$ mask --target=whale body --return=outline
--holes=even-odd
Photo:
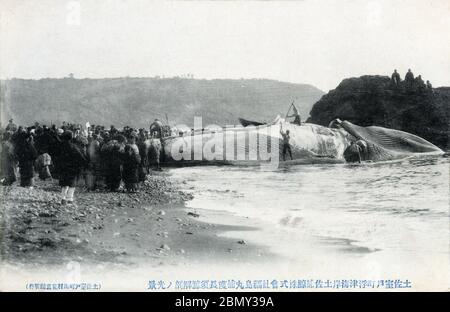
[[[402,131],[375,126],[361,127],[346,121],[337,120],[329,127],[308,123],[299,125],[288,122],[278,117],[274,123],[245,127],[239,126],[208,131],[198,130],[189,135],[168,137],[163,140],[165,162],[169,164],[190,165],[245,164],[249,165],[276,160],[282,161],[282,137],[280,130],[290,132],[290,143],[293,160],[288,163],[318,163],[327,162],[332,163],[345,162],[344,152],[354,141],[363,140],[366,147],[361,160],[379,161],[390,160],[417,154],[444,154],[441,149],[429,142],[415,135]]]

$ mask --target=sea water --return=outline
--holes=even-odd
[[[207,166],[171,169],[171,175],[185,181],[185,189],[194,193],[194,199],[187,204],[189,208],[213,212],[224,212],[241,217],[242,225],[255,226],[259,230],[251,232],[222,233],[228,237],[245,237],[249,242],[264,245],[273,252],[282,256],[289,267],[286,274],[294,270],[303,274],[310,272],[344,275],[362,275],[374,272],[416,278],[416,282],[430,288],[430,283],[439,283],[439,289],[448,287],[450,233],[449,226],[449,171],[450,159],[437,156],[407,158],[391,162],[352,164],[299,165],[275,169],[264,166],[259,167]],[[204,221],[220,223],[220,219],[210,218]]]

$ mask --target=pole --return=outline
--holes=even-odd
[[[294,100],[289,107],[289,108],[286,114],[285,119],[287,118],[290,111],[294,103]]]
[[[165,113],[166,121],[169,126],[169,121],[167,113]]]

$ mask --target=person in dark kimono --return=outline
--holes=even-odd
[[[17,137],[15,149],[16,156],[19,163],[20,186],[25,187],[33,187],[34,181],[34,162],[38,156],[33,141],[33,137],[28,133],[22,130]]]
[[[121,179],[122,181],[121,172],[122,161],[124,149],[124,142],[127,140],[121,135],[117,135],[111,140],[105,144],[103,146],[101,150],[102,154],[102,158],[104,161],[104,168],[105,182],[107,186],[110,191],[115,191],[119,190]]]
[[[60,175],[59,184],[61,186],[62,204],[73,203],[74,199],[74,195],[77,178],[82,170],[87,164],[87,160],[83,153],[79,150],[75,144],[71,142],[73,135],[72,131],[66,130],[61,136],[61,140],[62,142],[60,146],[61,153],[59,158],[61,171]]]
[[[17,162],[14,151],[14,146],[11,141],[11,132],[7,132],[3,134],[1,154],[2,178],[2,185],[11,185],[17,180],[17,176],[16,172]]]
[[[97,183],[101,178],[101,169],[102,163],[101,165],[100,150],[100,144],[99,139],[97,134],[93,134],[92,139],[88,146],[87,151],[87,155],[89,159],[89,164],[87,176],[91,178],[87,184],[88,189],[93,190],[97,188]]]
[[[139,171],[141,159],[137,145],[135,143],[136,140],[134,136],[131,136],[127,145],[125,146],[123,158],[123,170],[122,175],[125,185],[126,190],[129,192],[135,192],[138,190],[139,176]]]
[[[138,137],[137,144],[141,160],[139,168],[139,181],[142,182],[146,180],[146,177],[149,172],[148,151],[148,149],[145,143],[146,139],[147,139],[145,133],[143,129],[140,129],[140,131]]]

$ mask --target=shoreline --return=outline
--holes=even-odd
[[[192,198],[192,194],[179,190],[178,182],[174,183],[165,171],[149,175],[139,193],[133,194],[98,191],[87,192],[78,187],[76,192],[74,205],[61,205],[57,180],[52,182],[36,180],[36,185],[32,190],[15,185],[11,187],[0,186],[2,207],[1,218],[2,238],[0,250],[2,266],[9,266],[36,269],[56,269],[74,261],[86,267],[107,266],[111,268],[135,268],[143,265],[153,267],[168,265],[201,264],[210,261],[224,264],[238,260],[258,259],[262,252],[263,247],[245,243],[241,244],[239,240],[219,236],[221,232],[257,230],[251,227],[211,223],[199,220],[197,212],[193,209],[186,207],[185,203]]]

